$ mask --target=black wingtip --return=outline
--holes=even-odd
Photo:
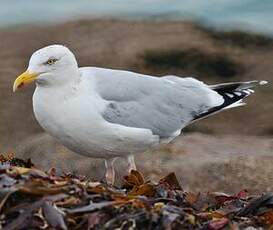
[[[223,97],[224,101],[220,106],[217,106],[210,109],[206,112],[199,114],[198,115],[194,117],[193,121],[195,121],[206,117],[227,109],[228,109],[244,105],[246,103],[243,103],[243,99],[255,92],[252,88],[258,85],[264,85],[268,83],[267,81],[261,80],[263,81],[259,81],[255,81],[243,82],[227,83],[211,86],[211,88]]]

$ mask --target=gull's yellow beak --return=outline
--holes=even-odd
[[[22,86],[27,85],[34,81],[38,75],[38,74],[27,72],[29,71],[25,71],[25,72],[18,76],[14,82],[13,87],[13,92],[14,92],[19,88],[24,87]]]

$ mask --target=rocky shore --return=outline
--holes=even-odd
[[[33,86],[14,94],[12,92],[12,84],[17,75],[25,70],[30,56],[35,50],[47,45],[59,43],[66,45],[74,51],[80,66],[93,66],[124,69],[160,76],[170,74],[182,76],[194,76],[201,80],[211,84],[223,82],[250,80],[264,80],[273,81],[273,39],[259,35],[242,32],[221,32],[202,27],[189,22],[159,22],[107,20],[83,20],[48,26],[34,26],[16,27],[0,30],[0,129],[0,152],[14,152],[24,158],[32,157],[33,161],[45,169],[56,166],[60,169],[76,171],[97,178],[103,177],[103,163],[99,160],[86,161],[83,157],[71,153],[47,135],[43,134],[33,115],[31,101]],[[206,183],[205,188],[219,191],[238,192],[238,188],[249,188],[252,192],[267,191],[272,191],[273,176],[273,125],[272,121],[273,107],[273,85],[269,84],[264,87],[258,88],[255,95],[247,99],[248,106],[228,111],[194,124],[185,130],[186,136],[178,138],[174,143],[152,152],[140,154],[137,158],[137,163],[141,171],[151,178],[156,179],[170,171],[176,171],[179,180],[183,181],[183,185],[196,191],[205,187],[200,182]],[[121,170],[124,166],[122,162],[117,167]]]

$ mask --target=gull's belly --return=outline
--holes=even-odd
[[[158,136],[153,135],[151,131],[146,129],[131,128],[106,122],[100,115],[100,114],[91,109],[89,104],[87,105],[82,101],[75,100],[71,101],[64,101],[61,103],[43,103],[39,100],[33,98],[33,104],[35,116],[41,126],[50,134],[58,139],[64,145],[73,151],[77,153],[91,157],[104,158],[108,158],[116,156],[126,156],[126,155],[144,151],[150,147],[159,143],[159,139]]]

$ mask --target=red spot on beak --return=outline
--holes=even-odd
[[[18,88],[20,88],[24,86],[24,83],[22,81],[18,86]]]

